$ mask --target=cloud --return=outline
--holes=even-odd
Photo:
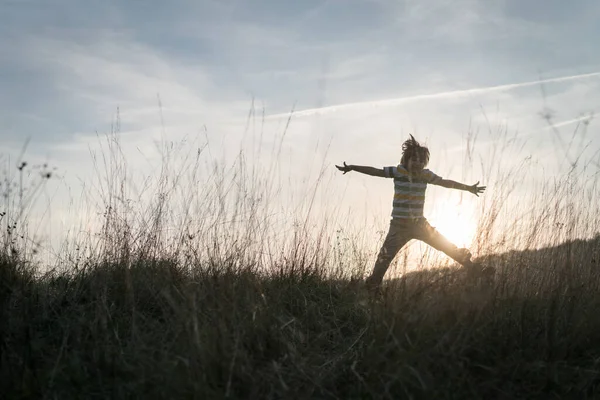
[[[318,114],[322,115],[343,110],[372,108],[376,107],[395,106],[409,102],[424,100],[442,99],[462,97],[497,91],[506,91],[514,89],[541,85],[547,83],[556,83],[584,79],[600,77],[600,72],[595,72],[591,73],[552,78],[542,79],[535,81],[523,82],[493,86],[475,88],[460,90],[456,90],[430,94],[417,95],[391,99],[343,104],[318,108],[301,110],[293,113],[293,118],[299,118]],[[286,118],[290,115],[289,114],[277,114],[271,115],[267,118]]]
[[[263,140],[259,163],[268,163],[272,148],[276,149],[293,105],[296,109],[282,145],[280,168],[299,183],[298,196],[323,165],[330,171],[340,160],[380,166],[398,162],[401,143],[410,131],[432,146],[434,166],[450,176],[461,178],[465,169],[465,137],[470,130],[478,135],[476,157],[485,155],[486,143],[494,144],[494,130],[507,127],[530,139],[532,149],[544,154],[554,146],[539,111],[553,109],[557,126],[569,134],[583,113],[598,105],[598,73],[600,60],[593,49],[598,5],[589,1],[573,6],[553,2],[538,15],[534,11],[541,2],[528,3],[526,10],[514,0],[491,4],[475,0],[408,2],[378,0],[320,1],[297,3],[262,0],[255,2],[217,1],[129,4],[112,1],[83,6],[74,0],[50,2],[13,3],[0,14],[0,49],[6,57],[0,68],[0,79],[6,90],[0,91],[0,140],[4,149],[19,151],[24,136],[33,136],[30,149],[40,159],[50,159],[60,166],[72,187],[94,174],[89,152],[98,148],[97,130],[101,135],[115,125],[118,106],[122,142],[128,153],[128,166],[133,170],[161,160],[154,142],[176,142],[192,137],[210,140],[213,159],[235,156],[241,147],[258,159],[257,142]],[[331,190],[348,190],[345,204],[366,210],[364,203],[379,205],[378,215],[387,216],[389,184],[353,176],[353,187],[345,188],[347,181],[332,182]],[[262,120],[263,104],[268,118]],[[249,112],[253,99],[256,110]]]

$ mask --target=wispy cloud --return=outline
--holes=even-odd
[[[431,145],[435,165],[451,176],[462,165],[450,150],[464,151],[465,132],[478,132],[480,148],[493,137],[486,132],[496,126],[507,126],[537,141],[526,151],[546,151],[550,145],[548,126],[538,113],[544,108],[555,110],[555,126],[570,132],[576,124],[585,122],[582,112],[598,110],[600,57],[595,51],[600,3],[590,0],[573,3],[510,0],[492,3],[479,0],[404,2],[385,0],[282,2],[274,0],[240,1],[190,1],[131,3],[113,1],[84,3],[73,0],[4,1],[0,15],[0,50],[5,57],[0,65],[0,141],[3,150],[18,151],[25,137],[32,136],[30,150],[40,159],[49,159],[67,175],[66,183],[73,186],[93,174],[89,152],[98,140],[94,134],[108,131],[119,107],[123,144],[129,152],[127,161],[132,169],[145,163],[144,157],[159,156],[153,148],[155,141],[162,138],[174,142],[202,131],[213,146],[216,157],[252,147],[259,131],[267,149],[282,135],[290,109],[297,105],[282,148],[282,169],[291,170],[298,182],[306,182],[320,162],[328,166],[345,159],[357,163],[385,165],[397,162],[402,142],[410,131]],[[381,205],[381,215],[387,215],[389,187],[380,182],[350,189],[359,208],[367,197]],[[262,127],[262,105],[268,115]],[[257,113],[249,113],[253,99]]]
[[[522,82],[516,83],[492,86],[450,91],[428,94],[416,95],[392,99],[351,103],[303,110],[293,112],[293,117],[296,118],[310,116],[317,114],[323,115],[329,113],[354,109],[360,109],[399,105],[404,103],[425,100],[440,99],[469,96],[498,91],[506,91],[514,89],[541,85],[547,83],[556,83],[600,77],[600,72],[594,72],[592,73],[582,74],[542,79],[535,81]],[[290,113],[269,115],[269,118],[285,118],[290,116]]]

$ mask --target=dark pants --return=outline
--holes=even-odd
[[[474,264],[470,261],[471,253],[466,249],[457,247],[431,226],[425,218],[410,220],[392,219],[388,233],[379,253],[371,276],[367,279],[367,283],[372,286],[379,286],[391,262],[399,251],[406,243],[412,239],[420,240],[435,248],[443,252],[464,266],[470,267]]]

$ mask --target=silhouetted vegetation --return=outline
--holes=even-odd
[[[178,186],[161,175],[157,197],[137,214],[124,206],[123,183],[128,179],[120,168],[109,168],[102,198],[103,220],[97,241],[78,240],[54,267],[35,262],[36,247],[16,235],[26,236],[26,212],[14,213],[26,203],[27,195],[17,190],[5,195],[6,200],[20,193],[24,200],[5,203],[0,270],[0,392],[3,398],[120,398],[277,399],[282,398],[499,399],[600,398],[600,237],[574,239],[551,247],[507,252],[482,251],[479,261],[498,269],[494,282],[472,281],[456,266],[423,269],[386,282],[381,297],[370,297],[363,287],[362,276],[371,263],[354,250],[342,261],[331,235],[303,236],[302,223],[276,251],[269,251],[268,204],[255,199],[270,196],[258,177],[239,172],[233,179],[238,192],[221,191],[227,175],[215,170],[217,178],[195,210],[184,209],[187,218],[170,238],[158,234],[170,219],[166,206],[173,203]],[[494,208],[481,223],[480,244],[498,214]],[[224,228],[214,221],[227,221],[228,212],[248,216],[243,223],[233,222]],[[572,223],[558,211],[552,217]],[[538,222],[555,220],[541,213]],[[190,229],[190,220],[203,222]],[[16,176],[29,168],[23,164]],[[117,146],[111,135],[109,146]],[[190,207],[196,199],[183,202]]]

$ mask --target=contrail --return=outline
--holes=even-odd
[[[414,101],[433,99],[439,99],[457,97],[496,91],[502,91],[548,83],[554,83],[596,77],[600,76],[600,71],[591,73],[544,79],[533,81],[476,88],[462,90],[458,90],[429,94],[417,95],[391,99],[350,103],[295,111],[291,113],[292,117],[296,118],[320,114],[321,115],[344,110],[359,109],[370,108],[374,108],[382,106],[392,106]],[[290,113],[268,115],[267,119],[289,118]]]
[[[551,122],[551,125],[540,128],[533,130],[531,130],[526,133],[518,133],[518,138],[521,139],[527,137],[535,136],[544,132],[561,127],[577,123],[589,123],[594,119],[595,111],[588,114],[580,116],[579,117],[554,123],[555,122]],[[460,152],[465,150],[465,146],[463,144],[454,146],[445,151],[447,153],[451,153]],[[477,144],[477,148],[480,149],[485,147],[489,145],[497,144],[497,140],[489,140],[487,141],[480,142]]]
[[[584,115],[577,118],[572,119],[563,121],[556,123],[551,123],[551,125],[540,129],[533,133],[537,133],[541,131],[551,130],[552,129],[580,122],[587,123],[591,122],[594,116],[594,112],[590,114]]]

